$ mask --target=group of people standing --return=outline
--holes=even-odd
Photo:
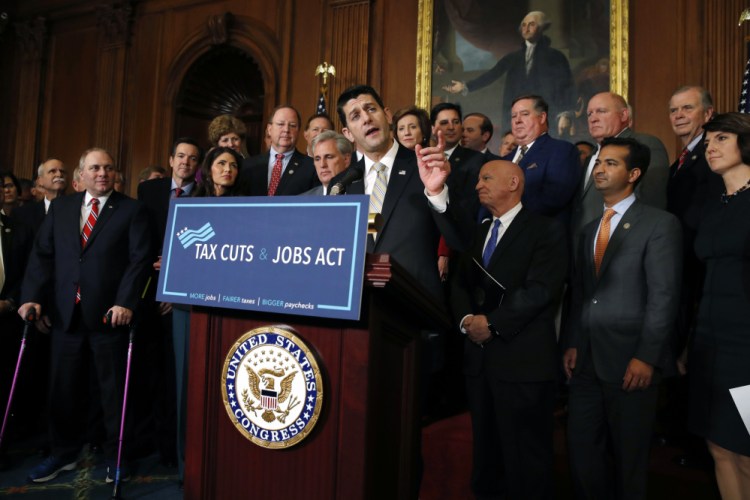
[[[51,333],[50,454],[28,477],[44,483],[76,465],[78,453],[87,436],[82,411],[91,376],[96,382],[104,432],[101,444],[111,468],[119,427],[128,327],[137,315],[140,329],[160,358],[163,401],[152,410],[175,427],[161,455],[176,460],[183,474],[186,383],[189,372],[189,309],[156,301],[147,281],[157,279],[170,199],[191,196],[230,196],[327,195],[335,182],[344,182],[347,194],[370,194],[370,210],[383,216],[377,238],[368,237],[367,251],[390,254],[427,292],[453,312],[455,331],[445,333],[463,339],[464,390],[472,418],[474,441],[472,488],[477,498],[553,498],[553,406],[562,370],[569,381],[568,445],[575,492],[579,498],[645,498],[648,458],[661,380],[687,368],[690,384],[689,429],[704,438],[715,461],[718,485],[724,498],[745,498],[750,490],[750,439],[728,389],[750,384],[748,322],[745,311],[750,302],[750,228],[746,216],[750,195],[750,118],[733,112],[714,116],[710,96],[702,87],[681,87],[670,99],[670,120],[686,149],[670,167],[664,147],[655,137],[631,131],[628,104],[618,94],[598,93],[588,103],[589,132],[597,146],[585,162],[575,145],[549,136],[548,106],[542,95],[520,95],[510,102],[511,135],[516,146],[500,158],[485,149],[493,130],[480,112],[463,116],[459,104],[439,103],[429,112],[411,107],[393,115],[373,87],[359,85],[346,89],[336,101],[341,133],[335,132],[328,116],[311,116],[305,127],[308,155],[295,149],[302,123],[296,108],[285,104],[273,109],[267,125],[268,152],[245,159],[243,123],[229,115],[215,119],[208,131],[213,148],[206,154],[194,138],[175,139],[168,157],[172,175],[139,184],[137,201],[114,191],[117,169],[110,153],[97,147],[85,151],[77,168],[84,191],[43,204],[31,238],[2,239],[4,263],[0,319],[16,311],[24,319],[32,312]],[[8,273],[21,240],[29,261]],[[3,217],[3,224],[23,237],[22,223]],[[478,140],[471,143],[464,129],[476,129]],[[133,419],[126,421],[126,437],[133,434]],[[362,171],[342,181],[348,168]],[[111,327],[100,321],[109,314]]]

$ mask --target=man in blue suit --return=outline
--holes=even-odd
[[[569,218],[570,205],[576,190],[581,174],[579,154],[575,146],[565,141],[552,138],[548,133],[548,105],[542,97],[537,95],[524,95],[513,100],[511,111],[511,123],[513,135],[517,144],[516,149],[503,158],[519,165],[524,172],[525,180],[525,189],[522,200],[524,206],[531,212],[552,217],[557,217],[564,222]]]

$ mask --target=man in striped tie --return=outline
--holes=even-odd
[[[50,481],[62,471],[74,470],[84,435],[86,397],[88,386],[89,364],[93,364],[100,388],[100,401],[91,401],[102,406],[106,435],[103,447],[109,465],[107,480],[113,477],[124,385],[128,336],[127,328],[143,290],[151,261],[149,223],[144,204],[112,190],[117,171],[110,153],[97,147],[83,152],[78,168],[85,191],[54,200],[35,240],[22,286],[19,314],[24,318],[33,310],[37,316],[48,313],[52,322],[52,367],[50,391],[50,456],[30,472],[29,479],[35,482]],[[103,319],[108,313],[111,317],[111,327],[104,324]]]

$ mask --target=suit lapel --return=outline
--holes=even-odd
[[[526,226],[526,221],[529,216],[527,211],[523,207],[513,220],[511,224],[507,227],[494,252],[489,263],[488,268],[495,266],[501,259],[505,251],[512,246],[512,242],[523,232]],[[485,239],[486,237],[486,230],[485,232]]]
[[[85,248],[83,248],[83,252],[90,248],[97,236],[99,235],[114,212],[119,203],[119,195],[113,190],[106,203],[100,209],[99,215],[90,235]]]
[[[281,177],[279,184],[277,188],[277,192],[283,192],[283,189],[294,180],[294,175],[300,167],[301,163],[301,156],[299,152],[295,150]]]
[[[600,277],[605,273],[608,266],[622,244],[631,232],[633,227],[638,223],[639,216],[641,208],[637,201],[627,210],[623,215],[611,236],[602,259],[599,274]]]
[[[384,231],[396,205],[397,205],[403,192],[415,170],[415,166],[413,162],[402,157],[400,148],[390,173],[385,197],[382,208],[383,224]]]

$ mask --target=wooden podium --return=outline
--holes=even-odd
[[[188,391],[187,450],[184,489],[184,499],[261,498],[290,499],[306,498],[315,499],[410,499],[417,472],[419,413],[418,402],[420,334],[422,329],[447,330],[448,313],[387,255],[368,255],[366,265],[361,318],[358,322],[297,316],[250,313],[224,309],[192,308]],[[226,355],[238,337],[252,329],[275,324],[290,325],[313,350],[323,373],[324,401],[321,415],[311,434],[298,445],[283,450],[265,449],[246,439],[231,423],[222,401],[221,374]]]

